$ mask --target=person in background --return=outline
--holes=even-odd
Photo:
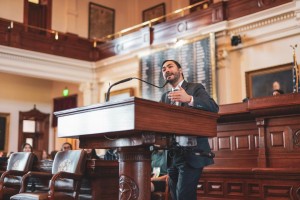
[[[34,157],[33,163],[34,163],[38,162],[38,158],[33,152],[33,147],[28,143],[24,143],[22,146],[22,151],[25,152],[29,152],[33,153]],[[30,177],[28,183],[29,186],[30,184],[29,190],[32,192],[34,192],[36,188],[35,189],[36,183],[37,182],[38,182],[37,178]]]
[[[24,143],[22,146],[22,151],[25,152],[33,152],[33,150],[32,146],[28,143]]]
[[[116,149],[108,149],[105,154],[104,156],[104,160],[118,160],[118,154]]]
[[[43,150],[42,153],[42,160],[50,159],[49,158],[49,156],[46,150]]]
[[[56,150],[52,150],[54,151],[51,151],[50,155],[50,159],[53,160],[54,160],[55,156],[58,151]]]
[[[87,153],[87,159],[100,159],[98,155],[96,153],[95,149],[84,149]]]
[[[168,169],[168,182],[171,195],[173,200],[197,200],[197,185],[202,173],[203,168],[214,163],[212,157],[213,156],[204,156],[204,154],[210,154],[211,152],[207,137],[185,136],[175,136],[173,139],[173,143],[170,155],[172,155],[170,165]],[[172,86],[172,90],[163,94],[161,98],[161,102],[178,106],[181,106],[189,108],[194,108],[217,113],[219,109],[219,107],[206,91],[203,85],[199,83],[189,83],[184,80],[183,71],[181,66],[176,60],[165,60],[162,64],[162,74],[165,80]],[[201,129],[201,125],[199,125],[199,129]]]
[[[280,90],[281,88],[280,83],[278,81],[274,81],[272,85],[273,91],[276,90]]]
[[[152,171],[151,176],[151,192],[155,192],[160,191],[158,192],[163,192],[166,190],[167,170],[167,151],[163,150],[154,150],[151,156],[151,167]]]
[[[72,144],[68,142],[66,142],[62,144],[61,151],[72,150],[73,148],[72,149]]]
[[[274,81],[272,85],[272,89],[273,89],[272,95],[274,96],[282,94],[284,94],[283,89],[282,91],[281,86],[279,82],[278,81]]]
[[[22,151],[25,152],[30,152],[34,154],[34,162],[37,162],[38,161],[38,157],[33,153],[33,147],[28,143],[24,143],[22,146]]]

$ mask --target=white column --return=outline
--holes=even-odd
[[[295,3],[296,3],[295,18],[296,21],[299,26],[300,22],[300,1],[298,0],[296,0]]]
[[[96,104],[94,103],[99,103],[99,89],[98,82],[94,81],[92,82],[85,82],[80,84],[79,89],[83,94],[83,104],[84,106],[89,105]]]
[[[231,98],[230,99],[231,88],[230,81],[231,77],[230,68],[231,65],[230,60],[230,55],[229,57],[230,51],[229,52],[230,45],[230,37],[226,31],[223,31],[223,32],[216,35],[217,45],[218,46],[217,53],[217,75],[218,79],[217,83],[218,103],[221,104],[225,104],[229,102],[230,102]]]

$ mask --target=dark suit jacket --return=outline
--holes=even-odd
[[[206,91],[203,85],[199,83],[189,83],[185,81],[184,81],[181,86],[187,93],[188,94],[193,96],[194,100],[194,104],[193,108],[195,108],[213,112],[218,112],[219,108],[217,104],[215,102],[209,95]],[[187,163],[191,166],[195,168],[200,168],[208,165],[213,164],[213,159],[197,155],[193,153],[186,153],[184,156]],[[205,152],[211,152],[207,137],[197,137],[197,146],[196,148]],[[167,92],[162,95],[161,102],[165,103],[170,104],[170,100],[167,96],[169,92]],[[181,106],[187,107],[191,107],[186,103],[181,103]],[[199,128],[202,128],[200,127],[201,125],[199,121],[199,123]]]

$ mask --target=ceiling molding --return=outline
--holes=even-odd
[[[74,82],[75,83],[79,83],[92,80],[93,78],[93,72],[95,67],[95,63],[86,61],[79,60],[37,52],[14,48],[5,46],[1,46],[0,55],[0,71],[2,72],[16,74],[25,76],[34,77],[53,80]]]

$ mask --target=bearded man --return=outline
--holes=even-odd
[[[173,139],[175,144],[169,154],[171,161],[170,160],[168,171],[170,192],[173,200],[197,200],[197,187],[202,171],[205,166],[213,164],[213,159],[198,152],[211,152],[207,137],[185,136],[177,136]],[[199,83],[188,83],[184,78],[181,65],[176,60],[165,60],[162,64],[162,73],[165,80],[172,86],[172,90],[163,94],[161,98],[161,102],[178,106],[189,107],[218,113],[219,107],[206,91],[203,85]],[[199,123],[199,129],[201,128],[200,121]]]

